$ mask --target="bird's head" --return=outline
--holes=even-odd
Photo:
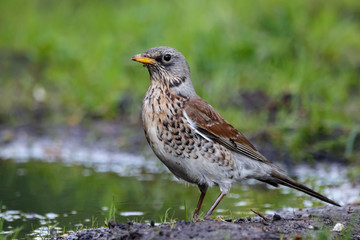
[[[150,75],[152,81],[159,81],[159,83],[164,85],[177,94],[185,96],[195,96],[196,94],[191,81],[190,74],[190,69],[188,64],[184,56],[180,52],[173,48],[169,47],[157,47],[149,49],[142,54],[137,54],[130,59],[142,63],[148,68]]]

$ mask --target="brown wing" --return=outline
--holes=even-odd
[[[260,153],[259,153],[253,145],[236,129],[231,125],[210,105],[199,97],[194,97],[189,100],[185,106],[185,111],[188,117],[196,124],[195,128],[200,132],[212,140],[222,145],[231,150],[242,154],[252,159],[268,163],[272,162],[268,160]]]

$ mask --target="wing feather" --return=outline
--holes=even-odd
[[[199,97],[194,97],[189,100],[185,106],[185,113],[187,118],[191,119],[197,131],[201,133],[200,135],[204,135],[208,138],[218,143],[231,150],[237,152],[255,160],[261,161],[263,162],[270,163],[272,162],[267,159],[260,153],[256,149],[240,132],[231,125],[209,104]]]

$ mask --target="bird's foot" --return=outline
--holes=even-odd
[[[204,220],[210,220],[211,218],[210,219],[211,214],[207,214],[204,216]]]

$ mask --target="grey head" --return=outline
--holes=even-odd
[[[196,93],[193,87],[191,80],[190,73],[190,69],[188,64],[184,56],[180,52],[173,48],[169,47],[162,46],[149,49],[142,54],[139,54],[132,57],[132,60],[142,63],[147,67],[150,74],[151,81],[158,81],[163,84],[176,94],[188,97],[196,96]]]

